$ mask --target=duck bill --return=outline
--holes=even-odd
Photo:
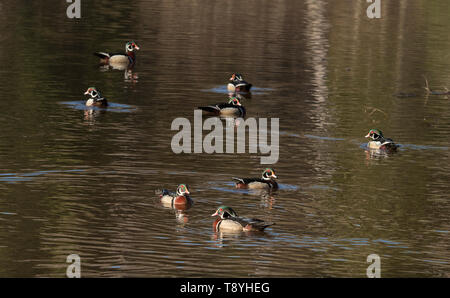
[[[370,133],[368,133],[365,137],[365,138],[369,138],[370,137]]]
[[[137,50],[140,50],[140,48],[136,45],[133,47]]]
[[[217,216],[218,214],[217,210],[215,213],[210,216],[214,217],[212,216]]]
[[[277,176],[274,174],[272,174],[271,177],[277,179]]]
[[[89,93],[87,90],[84,94],[84,95],[88,95]]]

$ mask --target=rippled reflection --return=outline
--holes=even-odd
[[[81,256],[84,277],[366,277],[367,255],[375,253],[382,257],[382,277],[449,277],[449,216],[448,183],[450,179],[449,108],[447,96],[427,92],[424,75],[431,90],[450,88],[448,1],[428,1],[426,8],[418,1],[383,1],[383,19],[367,20],[365,1],[205,1],[97,1],[83,4],[83,18],[78,22],[65,18],[66,3],[1,1],[0,39],[4,45],[14,45],[14,51],[0,51],[2,93],[0,127],[2,138],[0,145],[0,277],[65,277],[67,256],[75,252]],[[233,94],[244,103],[247,118],[280,118],[280,156],[276,165],[261,165],[259,154],[243,153],[173,154],[171,121],[184,117],[193,123],[193,111],[201,104],[225,101],[228,97],[227,80],[232,72],[241,72],[254,84],[250,93]],[[244,215],[274,222],[264,233],[214,233],[212,213],[217,206],[230,205]],[[133,38],[141,48],[135,67],[99,67],[94,51],[116,47]],[[190,208],[166,208],[155,198],[154,189],[181,181],[195,188],[194,203]],[[269,166],[277,169],[279,189],[275,192],[235,189],[231,177],[249,177]],[[392,155],[367,150],[362,136],[376,124],[402,146]],[[79,92],[92,84],[101,88],[110,103],[107,109],[87,108]],[[243,125],[242,119],[216,119],[216,124],[238,129]]]

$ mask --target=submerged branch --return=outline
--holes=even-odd
[[[373,116],[371,115],[376,112],[380,112],[384,114],[386,118],[388,117],[387,113],[380,109],[373,107],[367,106],[369,107],[364,107],[366,108],[365,111],[367,114],[367,109],[371,109],[371,113],[370,111],[369,116]]]
[[[425,86],[424,88],[427,92],[427,94],[432,95],[450,95],[450,93],[449,89],[445,87],[445,91],[432,91],[434,90],[430,89],[429,84],[427,79],[424,74],[423,76],[425,80]]]

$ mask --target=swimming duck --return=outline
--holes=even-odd
[[[269,189],[274,190],[278,189],[278,185],[276,181],[274,180],[278,177],[275,174],[274,170],[270,168],[266,168],[263,172],[262,174],[262,178],[239,178],[233,177],[232,179],[236,181],[236,188],[262,189]]]
[[[252,85],[244,80],[241,74],[237,73],[233,73],[229,80],[228,87],[227,85],[228,92],[249,92]]]
[[[92,97],[86,101],[86,106],[91,106],[106,107],[108,104],[106,98],[102,97],[100,92],[94,87],[89,87],[85,93],[83,94],[85,95],[89,95]]]
[[[100,57],[100,62],[103,64],[134,64],[136,60],[135,50],[139,50],[140,49],[134,41],[131,41],[126,43],[125,47],[126,51],[126,53],[115,53],[97,52],[93,54],[99,57]]]
[[[193,204],[193,202],[189,195],[190,194],[189,189],[187,184],[180,184],[177,189],[175,193],[169,191],[169,190],[165,189],[161,190],[160,193],[160,198],[161,202],[164,206],[178,209],[178,207],[189,206]]]
[[[258,219],[238,217],[237,213],[231,208],[226,206],[220,206],[212,216],[220,216],[213,222],[213,228],[215,232],[224,231],[224,232],[253,231],[263,231],[267,227],[272,225],[275,223],[266,222],[262,220]]]
[[[364,137],[372,139],[367,144],[368,148],[373,149],[379,149],[391,151],[396,151],[399,146],[393,142],[393,140],[389,138],[385,138],[383,135],[381,130],[377,129],[371,129],[367,135]]]
[[[241,105],[240,100],[236,97],[231,97],[228,103],[222,103],[208,106],[198,107],[200,109],[210,114],[216,115],[227,116],[240,117],[244,117],[246,112],[245,107]]]

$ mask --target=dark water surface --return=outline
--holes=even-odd
[[[98,1],[82,4],[82,19],[66,18],[66,1],[1,0],[0,7],[0,111],[0,277],[65,277],[68,254],[80,254],[83,277],[366,277],[367,255],[378,254],[381,258],[381,277],[448,277],[450,265],[449,137],[450,133],[450,98],[425,94],[425,76],[434,90],[450,89],[450,5],[448,0],[382,1],[382,19],[367,19],[365,1],[282,0],[278,1]],[[198,106],[227,100],[225,85],[232,72],[238,71],[256,87],[253,96],[243,101],[249,117],[280,118],[280,158],[274,166],[281,188],[271,195],[234,189],[231,177],[259,176],[263,168],[258,154],[174,154],[171,149],[171,122],[179,116],[193,120],[193,110]],[[211,215],[220,204],[232,206],[240,215],[253,216],[277,223],[261,234],[214,234]],[[124,71],[99,69],[94,51],[122,51],[127,40],[135,40],[141,48],[132,78],[126,77]],[[180,183],[189,183],[195,205],[184,213],[164,208],[156,201],[155,190],[163,187],[173,189]],[[385,157],[365,152],[364,135],[375,126],[402,146],[397,154]],[[89,86],[97,86],[113,105],[107,109],[85,109],[83,93]]]

